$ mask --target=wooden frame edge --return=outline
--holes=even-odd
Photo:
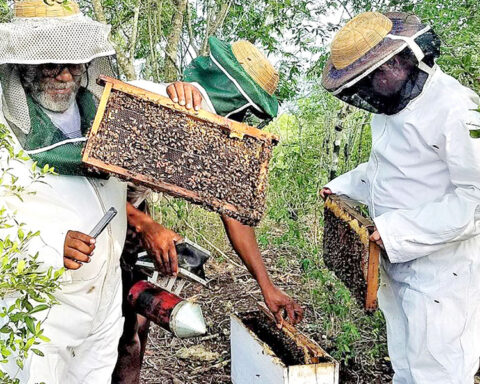
[[[106,83],[104,91],[100,100],[92,127],[89,133],[87,144],[82,157],[82,160],[85,164],[89,158],[90,153],[91,149],[91,144],[89,144],[90,139],[95,136],[99,128],[104,115],[104,114],[112,88],[112,84]]]
[[[379,268],[380,248],[375,242],[371,241],[369,243],[369,261],[368,266],[367,287],[367,291],[366,298],[365,307],[367,311],[374,311],[378,308],[378,304],[377,295],[379,284]]]
[[[194,118],[204,120],[225,127],[234,134],[241,136],[246,135],[269,142],[272,142],[275,146],[280,140],[278,136],[268,132],[262,131],[254,127],[235,121],[229,119],[201,109],[198,111],[193,112],[173,102],[167,97],[161,95],[138,87],[104,75],[100,75],[97,81],[100,84],[110,84],[114,90],[119,90],[132,95],[137,95],[155,103],[174,110],[183,112]]]

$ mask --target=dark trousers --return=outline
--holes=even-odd
[[[130,288],[137,282],[141,280],[145,280],[149,277],[134,267],[138,253],[143,251],[140,240],[133,228],[129,227],[127,233],[127,239],[121,259],[122,275],[123,293],[122,310],[125,320],[123,333],[120,339],[118,349],[118,359],[112,377],[112,384],[139,384],[140,380],[140,372],[147,340],[150,322],[144,317],[137,314],[129,304],[127,298]]]

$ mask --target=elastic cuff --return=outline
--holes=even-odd
[[[384,247],[389,260],[392,263],[399,263],[403,261],[400,256],[395,249],[395,245],[396,241],[395,240],[388,230],[388,226],[386,221],[385,214],[379,216],[374,219],[375,226],[380,235],[383,242]]]

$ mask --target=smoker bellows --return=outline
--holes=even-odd
[[[99,79],[105,88],[84,154],[83,160],[87,165],[163,192],[186,199],[218,212],[226,214],[250,225],[257,225],[264,213],[268,166],[273,147],[279,141],[275,136],[246,125],[203,111],[191,112],[164,97],[104,76]]]
[[[324,233],[324,249],[323,256],[325,264],[347,287],[360,304],[365,306],[366,311],[374,311],[377,307],[378,271],[380,249],[375,243],[369,240],[370,231],[374,228],[373,222],[354,210],[347,199],[332,195],[325,201],[324,220],[325,224]]]

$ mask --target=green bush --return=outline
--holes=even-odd
[[[24,224],[17,221],[14,214],[8,212],[4,204],[0,204],[0,300],[15,297],[15,301],[11,306],[0,308],[0,364],[4,364],[10,359],[14,359],[19,369],[23,368],[25,360],[31,352],[43,356],[42,351],[37,347],[41,341],[48,342],[48,337],[43,333],[42,324],[44,320],[37,320],[37,313],[47,311],[57,302],[53,294],[60,286],[59,280],[63,270],[55,271],[51,268],[46,271],[41,271],[40,266],[37,260],[38,256],[30,254],[27,249],[29,241],[38,236],[39,232],[26,231]],[[7,164],[7,168],[0,168],[0,186],[3,195],[10,194],[21,200],[23,194],[30,193],[27,186],[17,186],[17,178]],[[9,162],[22,162],[28,159],[22,152],[16,152],[11,144],[11,137],[5,127],[0,124],[0,151],[8,152]],[[31,168],[31,183],[41,182],[45,175],[53,172],[53,168],[45,167],[40,169],[34,164]],[[5,384],[19,384],[19,379],[10,376],[4,371],[0,369],[0,381]]]

